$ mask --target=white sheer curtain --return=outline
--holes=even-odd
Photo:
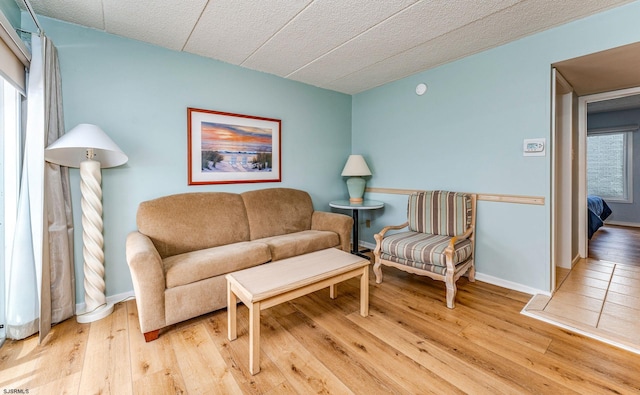
[[[73,316],[75,305],[75,291],[72,250],[73,230],[69,188],[68,169],[44,162],[44,148],[63,134],[62,106],[57,51],[48,38],[33,35],[32,40],[32,56],[28,79],[26,132],[16,230],[14,238],[12,258],[10,262],[7,289],[7,338],[22,339],[40,331],[40,340],[46,336],[52,324]]]

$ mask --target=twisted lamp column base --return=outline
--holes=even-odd
[[[77,323],[87,323],[99,320],[109,315],[113,310],[113,305],[107,305],[105,291],[106,287],[104,279],[103,223],[102,216],[101,163],[94,160],[88,159],[80,162],[82,223],[83,231],[84,286],[85,290],[85,313],[77,313]]]

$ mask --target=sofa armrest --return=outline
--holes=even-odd
[[[126,258],[131,274],[136,300],[141,331],[145,333],[160,329],[166,325],[165,312],[165,275],[162,260],[150,238],[135,230],[126,237]]]
[[[350,252],[350,235],[353,225],[353,219],[346,215],[337,213],[318,211],[314,211],[312,215],[311,230],[317,230],[332,231],[338,234],[341,248],[343,251]]]

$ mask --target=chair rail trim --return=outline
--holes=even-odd
[[[545,205],[545,198],[538,196],[513,195],[501,194],[494,194],[476,193],[478,200],[483,201],[520,204],[539,205]],[[366,192],[376,193],[408,195],[415,192],[419,192],[422,190],[408,189],[385,188],[367,187]]]

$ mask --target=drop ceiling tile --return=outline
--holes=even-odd
[[[281,76],[285,76],[335,48],[401,10],[412,4],[416,0],[390,0],[382,2],[372,2],[368,0],[353,0],[349,1],[335,0],[315,1],[283,28],[244,62],[242,66],[263,71]]]
[[[208,0],[183,0],[179,1],[169,0],[104,0],[105,28],[107,32],[158,45],[175,50],[181,50],[206,4]]]
[[[486,17],[473,22],[430,41],[351,73],[331,82],[317,84],[328,89],[333,89],[352,94],[396,80],[507,43],[577,18],[581,15],[587,15],[601,9],[603,4],[592,1],[584,4],[584,8],[579,7],[579,0],[567,0],[567,2],[557,2],[553,0],[526,0]],[[570,13],[566,3],[571,3]]]
[[[102,30],[104,29],[104,25],[102,5],[102,1],[72,0],[31,0],[30,3],[36,14],[77,24]],[[16,3],[21,4],[19,0]]]
[[[369,0],[287,0],[242,1],[230,0],[127,0],[30,0],[38,14],[174,49],[187,51],[345,93],[357,93],[553,27],[628,3],[633,0],[461,0],[394,0],[373,2]]]
[[[308,5],[313,0],[298,0],[292,1],[268,0],[253,2],[245,2],[234,0],[211,1],[200,18],[184,48],[185,51],[214,58],[233,64],[240,64]]]
[[[485,20],[481,23],[477,22],[401,53],[383,60],[331,82],[321,84],[320,86],[330,89],[335,89],[339,87],[344,87],[342,92],[353,94],[429,69],[458,59],[475,52],[477,47],[489,48],[495,45],[497,39],[487,30],[486,25],[491,25],[491,21]],[[473,39],[468,39],[472,33]]]
[[[349,41],[327,54],[297,70],[286,77],[298,80],[304,80],[312,84],[321,84],[332,81],[380,61],[388,58],[460,28],[475,21],[486,17],[513,5],[522,0],[512,0],[481,2],[472,7],[468,7],[468,2],[464,0],[459,0],[448,2],[421,2],[409,7],[359,36]],[[379,45],[382,41],[386,45]]]

